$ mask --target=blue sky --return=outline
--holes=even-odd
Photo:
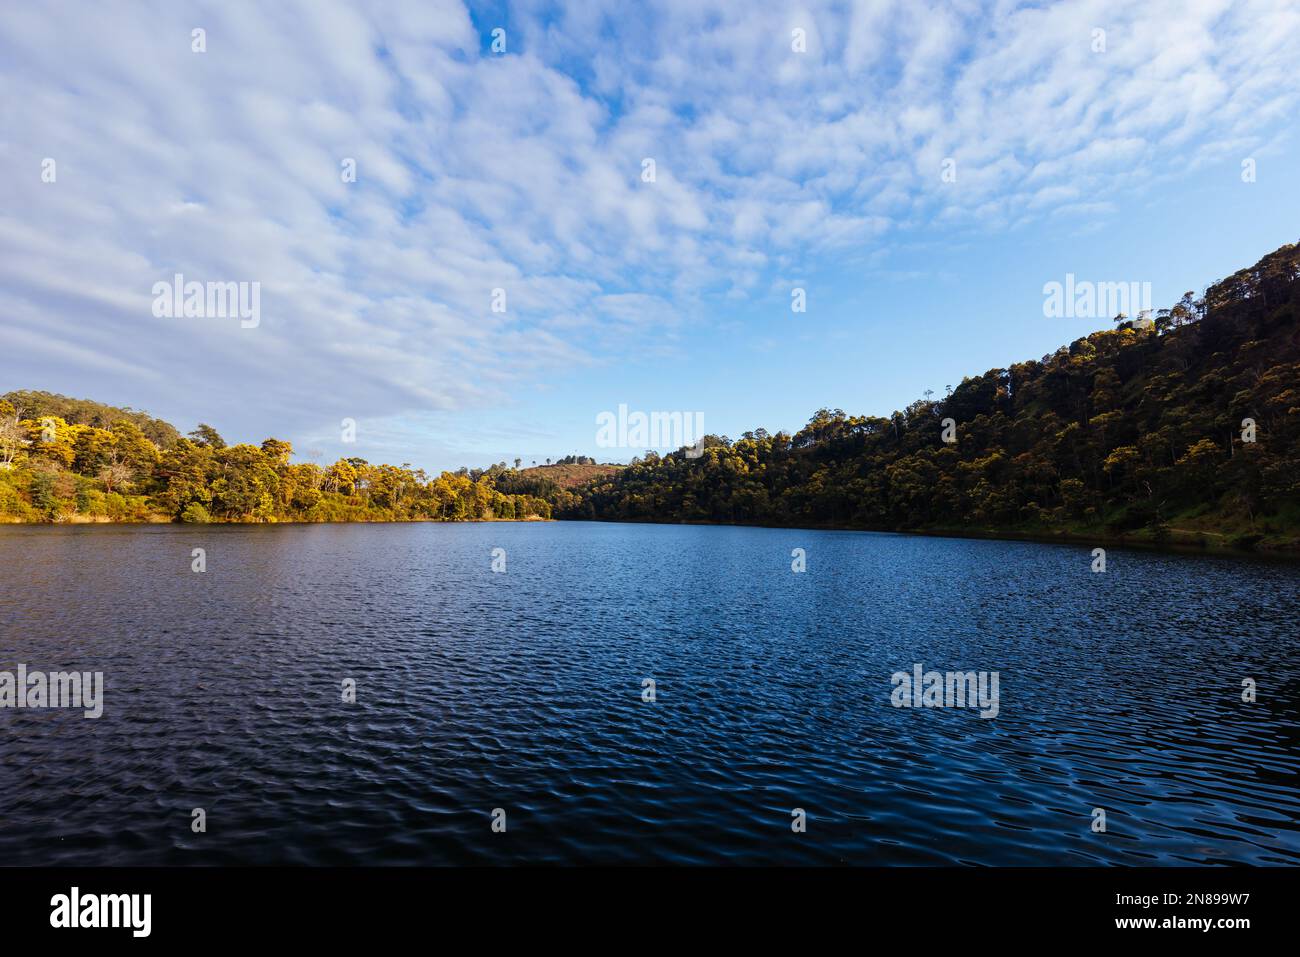
[[[329,461],[342,454],[440,469],[577,453],[623,462],[641,450],[596,448],[596,415],[618,409],[702,412],[707,431],[735,436],[752,427],[795,430],[820,406],[882,415],[985,369],[1043,355],[1109,321],[1044,317],[1043,286],[1070,273],[1091,282],[1150,281],[1157,308],[1299,238],[1300,9],[1286,0],[1055,4],[854,2],[738,5],[697,1],[635,4],[283,3],[7,4],[0,12],[0,169],[0,389],[40,388],[145,409],[186,429],[207,420],[232,441],[289,438],[301,457]],[[198,282],[260,282],[261,321],[154,316],[151,287],[179,272]],[[342,419],[357,421],[357,443],[342,443]],[[807,312],[790,311],[793,288],[806,290]],[[505,53],[491,50],[494,28],[505,29]],[[491,310],[494,289],[505,290],[505,312]],[[339,175],[346,159],[356,160],[356,182]],[[55,181],[41,181],[44,160],[56,161]],[[655,182],[642,179],[644,159],[655,160]]]

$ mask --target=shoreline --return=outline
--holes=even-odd
[[[90,525],[142,526],[151,525],[180,525],[192,528],[211,526],[462,524],[513,523],[517,524],[587,522],[603,524],[682,525],[717,527],[747,527],[791,530],[865,532],[939,538],[1028,542],[1042,544],[1064,544],[1097,547],[1122,547],[1173,554],[1245,557],[1293,562],[1300,559],[1300,544],[1264,544],[1245,547],[1230,544],[1225,534],[1204,530],[1172,529],[1170,538],[1161,542],[1135,535],[1100,530],[1094,535],[1067,529],[1059,532],[1014,529],[960,528],[897,529],[833,525],[778,525],[758,523],[684,521],[660,521],[641,519],[573,519],[532,517],[523,519],[487,518],[452,520],[424,519],[328,521],[320,522],[297,520],[272,522],[250,521],[226,521],[202,523],[186,523],[156,516],[138,522],[79,516],[72,520],[35,522],[0,518],[0,525],[60,527]]]
[[[1243,547],[1230,544],[1224,534],[1200,530],[1170,530],[1175,533],[1166,542],[1108,531],[1098,531],[1096,535],[1070,531],[1053,532],[1012,529],[965,528],[938,528],[916,529],[879,528],[841,525],[783,525],[760,523],[638,520],[634,519],[611,520],[594,519],[559,519],[555,521],[586,521],[604,524],[636,524],[766,528],[789,530],[861,532],[925,537],[1028,542],[1042,544],[1064,544],[1097,547],[1123,547],[1174,554],[1246,557],[1292,561],[1300,560],[1300,543]],[[1224,542],[1211,542],[1208,537],[1215,535],[1223,536]]]

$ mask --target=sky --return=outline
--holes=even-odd
[[[577,454],[624,462],[645,450],[598,445],[597,417],[619,410],[699,413],[710,434],[799,429],[822,406],[881,416],[981,372],[1045,354],[1110,322],[1109,316],[1047,317],[1043,286],[1054,281],[1149,282],[1158,309],[1300,238],[1300,5],[1293,0],[1221,0],[755,3],[678,0],[630,3],[288,2],[51,2],[0,6],[0,390],[39,389],[145,410],[187,430],[207,421],[232,442],[289,439],[300,460],[332,461],[342,455],[438,470]],[[257,284],[257,318],[159,315],[158,287],[180,273],[186,282]]]

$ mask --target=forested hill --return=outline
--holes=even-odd
[[[1157,315],[1154,329],[1133,329],[1128,323],[1077,340],[1053,354],[966,379],[942,399],[923,398],[887,417],[857,416],[823,408],[795,435],[757,430],[734,441],[710,437],[703,457],[648,454],[644,460],[590,484],[561,509],[559,517],[904,530],[982,531],[1186,541],[1293,549],[1300,545],[1300,345],[1296,331],[1300,303],[1300,247],[1290,244],[1210,288],[1199,302],[1191,295]],[[955,442],[944,442],[945,419],[955,423]]]
[[[432,476],[418,470],[346,458],[328,466],[291,462],[292,448],[280,439],[230,446],[208,425],[186,435],[145,413],[42,392],[11,392],[0,397],[0,521],[329,521],[444,520],[548,517],[829,527],[1121,537],[1300,550],[1300,247],[1292,245],[1159,313],[1152,328],[1119,327],[1084,337],[1048,356],[968,378],[943,398],[926,397],[884,418],[822,409],[797,434],[749,432],[736,441],[710,435],[701,457],[649,454],[625,468],[571,458],[529,470],[504,465]]]

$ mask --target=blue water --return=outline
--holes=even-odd
[[[0,861],[6,864],[388,864],[561,863],[1065,865],[1300,862],[1300,565],[1111,549],[1106,573],[1092,574],[1089,547],[795,530],[574,523],[453,525],[0,527],[0,668],[104,671],[105,714],[89,721],[78,711],[0,709]],[[986,720],[974,709],[892,707],[891,673],[924,669],[999,672],[999,714]],[[791,572],[791,549],[806,549],[807,572]],[[1258,701],[1242,702],[1242,679],[1258,682]],[[206,573],[190,570],[194,547],[206,549]],[[193,808],[205,809],[207,832],[191,831]],[[357,702],[343,703],[341,682],[356,681]],[[492,572],[492,549],[505,549],[505,572]],[[1094,808],[1106,810],[1107,831],[1092,831]],[[794,808],[806,812],[806,833],[791,830]],[[644,678],[655,680],[655,702],[642,701]],[[492,830],[494,808],[505,811],[505,832]]]

